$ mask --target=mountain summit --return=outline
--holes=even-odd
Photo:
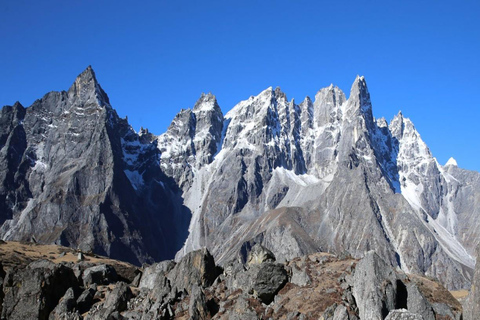
[[[473,252],[480,239],[480,173],[461,169],[450,160],[444,167],[438,163],[410,120],[400,113],[389,123],[383,118],[375,119],[365,77],[356,76],[348,97],[337,87],[332,85],[318,91],[313,102],[309,97],[298,105],[279,89],[269,88],[239,103],[224,115],[213,94],[202,94],[192,109],[180,110],[165,133],[155,136],[146,130],[136,133],[125,119],[119,118],[96,79],[93,69],[89,66],[76,80],[67,92],[50,92],[27,109],[19,104],[2,108],[0,119],[0,234],[3,239],[26,240],[33,238],[42,243],[55,243],[104,254],[136,263],[183,256],[190,251],[206,247],[220,264],[227,265],[257,243],[266,247],[281,261],[316,252],[345,253],[359,259],[372,249],[385,261],[408,272],[436,277],[452,290],[469,286],[474,265]]]

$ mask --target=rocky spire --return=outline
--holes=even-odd
[[[76,79],[68,91],[69,98],[78,99],[79,101],[84,103],[89,102],[93,102],[95,101],[101,106],[109,105],[109,99],[107,95],[103,90],[97,80],[93,68],[89,65]]]
[[[352,85],[349,98],[347,102],[344,107],[344,113],[347,118],[351,120],[355,119],[358,115],[365,119],[366,125],[368,128],[372,128],[373,122],[373,116],[371,103],[370,96],[364,76],[357,76]]]

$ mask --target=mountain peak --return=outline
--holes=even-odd
[[[195,104],[193,110],[195,112],[205,111],[216,110],[216,109],[220,110],[216,98],[212,93],[207,93],[209,94],[202,93],[200,97]]]
[[[96,82],[97,82],[96,78],[95,73],[91,65],[90,65],[76,78],[79,79],[83,79],[87,81],[92,80]]]
[[[96,98],[98,104],[102,106],[110,103],[108,97],[101,87],[96,78],[93,68],[89,65],[82,73],[78,75],[68,92],[72,95],[76,96],[85,102],[92,98]]]
[[[458,166],[457,161],[452,157],[451,156],[445,165],[446,166]]]

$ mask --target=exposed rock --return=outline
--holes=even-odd
[[[423,320],[424,318],[420,315],[409,311],[405,309],[396,309],[398,310],[393,310],[389,312],[388,316],[384,319],[387,320]]]
[[[220,273],[215,264],[214,259],[207,249],[203,249],[195,251],[189,253],[178,262],[172,270],[168,273],[167,277],[171,284],[179,291],[186,290],[188,293],[193,285],[197,285],[202,287],[206,287],[211,285]]]
[[[269,88],[237,105],[224,116],[213,94],[203,94],[192,109],[181,110],[165,133],[157,137],[145,129],[135,132],[126,119],[119,118],[91,68],[87,67],[76,79],[68,91],[49,93],[25,109],[19,102],[0,111],[0,238],[62,244],[86,252],[79,258],[90,259],[88,252],[119,258],[137,264],[173,258],[179,249],[177,260],[191,251],[206,247],[222,266],[232,260],[245,243],[258,243],[272,251],[279,263],[322,250],[338,254],[348,252],[353,258],[361,258],[366,251],[373,250],[387,263],[406,271],[440,279],[450,289],[468,288],[472,277],[474,248],[480,241],[480,174],[461,169],[452,160],[442,167],[435,159],[411,121],[400,113],[389,123],[383,118],[375,119],[365,78],[358,76],[352,85],[349,96],[333,85],[318,91],[313,102],[309,97],[298,105],[279,89]]]
[[[88,315],[87,315],[86,319],[98,320],[103,319],[121,319],[120,312],[126,310],[128,301],[133,297],[132,291],[126,283],[122,282],[118,282],[113,289],[105,297],[105,301],[101,304],[99,309]]]
[[[276,260],[274,255],[271,251],[259,244],[255,244],[252,248],[248,253],[247,262],[248,265],[256,264],[260,264],[266,262],[275,262],[275,259]]]
[[[83,291],[77,299],[76,302],[77,310],[82,314],[86,312],[90,309],[93,304],[96,291],[96,285],[94,284],[88,288]]]
[[[49,314],[57,305],[59,300],[69,288],[78,286],[76,278],[70,268],[62,265],[57,265],[49,261],[41,260],[30,264],[27,268],[16,271],[13,270],[8,273],[5,279],[4,288],[5,295],[2,312],[2,318],[13,319],[48,319]]]
[[[141,277],[140,282],[138,287],[141,288],[153,289],[159,280],[160,277],[162,282],[167,273],[175,267],[175,262],[170,260],[164,260],[166,261],[159,262],[147,267],[144,269]]]
[[[388,265],[374,252],[370,250],[366,255],[356,266],[353,281],[353,294],[359,310],[359,315],[361,319],[383,319],[388,315],[389,311],[399,308],[406,307],[406,301],[398,301],[397,296],[397,276],[392,267]]]
[[[82,277],[84,287],[87,287],[94,283],[99,285],[104,284],[108,284],[117,281],[117,275],[116,271],[112,266],[103,264],[84,269]]]
[[[78,313],[72,312],[76,306],[76,301],[73,288],[69,288],[64,295],[60,300],[58,304],[53,311],[49,314],[49,320],[77,319],[80,319]]]
[[[477,262],[475,267],[475,271],[471,289],[465,305],[465,315],[464,320],[472,320],[476,319],[480,313],[480,245],[477,248]]]
[[[190,291],[191,292],[190,296],[189,311],[190,319],[207,319],[208,313],[208,309],[206,303],[206,299],[204,294],[201,288],[197,285],[193,285]]]

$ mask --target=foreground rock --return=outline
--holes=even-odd
[[[276,262],[275,256],[266,248],[256,244],[222,269],[217,265],[207,249],[192,251],[179,261],[164,261],[127,273],[115,264],[106,264],[103,259],[95,263],[90,260],[75,262],[61,261],[57,263],[47,260],[38,260],[16,267],[9,267],[5,274],[0,267],[0,279],[4,278],[2,319],[48,319],[52,320],[149,319],[322,319],[326,320],[355,319],[460,319],[462,312],[460,304],[437,282],[418,276],[405,274],[396,270],[373,252],[368,252],[362,260],[356,260],[346,255],[341,259],[326,253],[317,253],[293,259],[285,263]],[[119,274],[138,274],[134,280],[128,280]]]

